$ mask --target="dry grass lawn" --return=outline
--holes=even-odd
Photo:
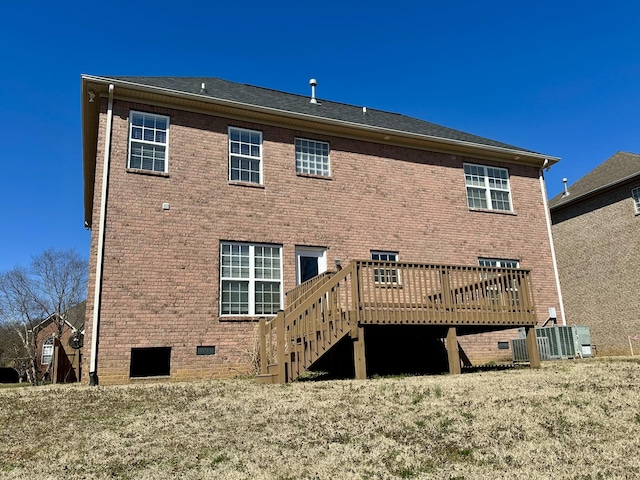
[[[116,387],[56,386],[0,389],[0,479],[169,479],[335,479],[452,478],[511,479],[560,478],[591,479],[640,478],[640,361],[628,358],[545,363],[541,370],[518,369],[451,376],[434,376],[372,379],[365,381],[310,381],[284,385],[257,385],[252,379]]]

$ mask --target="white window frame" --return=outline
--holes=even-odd
[[[519,268],[519,261],[514,259],[507,259],[484,257],[478,257],[478,264],[480,267],[497,268]],[[482,264],[485,263],[485,265]],[[515,266],[512,265],[515,264]]]
[[[400,272],[396,269],[380,269],[374,268],[374,283],[377,285],[398,285],[401,283],[400,278]],[[371,250],[370,255],[371,261],[392,262],[399,262],[399,252],[393,251]],[[393,259],[390,257],[396,257]]]
[[[640,185],[639,187],[633,188],[631,191],[632,197],[634,201],[635,208],[635,212],[636,214],[640,214]]]
[[[327,271],[327,247],[319,247],[295,246],[296,262],[296,284],[298,285],[302,283],[301,278],[302,273],[301,262],[301,257],[308,257],[317,258],[318,264],[318,276]]]
[[[325,177],[331,177],[330,162],[330,146],[328,142],[321,141],[298,137],[294,137],[296,169],[296,173],[304,175],[311,175]],[[302,169],[302,164],[304,160],[301,156],[307,154],[307,170]],[[314,167],[312,170],[309,166],[313,163]],[[324,153],[326,149],[326,162]],[[307,151],[302,151],[306,147]],[[318,165],[320,165],[320,169],[317,169]],[[310,150],[314,151],[312,154]],[[326,169],[324,168],[326,164]]]
[[[520,264],[518,260],[512,259],[507,259],[483,257],[478,257],[478,266],[486,268],[520,268]],[[498,303],[500,294],[497,285],[486,285],[486,294],[488,299],[493,303]],[[506,288],[514,293],[512,294],[516,305],[519,305],[519,295],[517,286],[510,282],[510,286]],[[483,276],[486,280],[488,277],[488,273]]]
[[[264,316],[273,316],[273,314],[256,313],[256,303],[255,299],[256,289],[256,283],[261,282],[278,283],[280,287],[280,304],[279,309],[282,309],[284,304],[283,263],[283,245],[240,242],[225,241],[220,243],[220,253],[219,312],[221,317],[241,317]],[[245,277],[223,276],[223,245],[238,246],[245,246],[249,248],[249,264],[248,266],[249,276]],[[248,282],[248,313],[223,313],[223,285],[225,281],[244,282]],[[268,279],[256,277],[256,258],[255,251],[256,247],[278,248],[279,252],[279,273],[280,275],[278,279]]]
[[[499,167],[468,163],[464,163],[463,168],[465,180],[468,208],[475,209],[489,210],[503,212],[513,212],[513,205],[512,196],[510,188],[510,178],[508,169]],[[470,189],[482,190],[484,194],[484,199],[486,203],[486,207],[479,207],[471,204]],[[496,205],[492,199],[492,192],[506,193],[509,205],[509,209],[498,208],[497,203],[502,200],[495,199]],[[498,172],[506,174],[506,178],[493,176],[489,175],[489,170],[494,170]],[[506,183],[506,188],[501,185],[491,184],[491,179],[498,179],[500,183]],[[477,169],[477,174],[467,171],[468,167],[470,169]],[[476,183],[482,178],[482,184]]]
[[[263,139],[261,131],[247,129],[245,128],[229,126],[228,129],[228,155],[229,159],[228,164],[228,178],[230,182],[251,183],[249,184],[263,185]],[[233,157],[237,158],[241,160],[258,161],[259,163],[258,174],[258,182],[252,181],[249,177],[249,180],[233,179],[232,171],[233,171],[232,165]],[[251,138],[248,143],[241,140],[236,142],[241,148],[244,143],[249,145],[249,154],[244,154],[240,152],[232,152],[233,145],[236,141],[232,139],[232,132],[237,130],[242,136],[242,133],[248,134],[249,136],[257,134],[259,137],[259,144],[252,143]],[[251,151],[251,146],[254,145],[258,147],[258,155],[253,155]]]
[[[46,365],[50,364],[53,358],[54,352],[55,338],[52,336],[45,340],[42,346],[42,351],[41,364]]]
[[[144,171],[168,173],[170,119],[167,115],[154,114],[140,111],[131,110],[129,114],[129,138],[128,149],[127,168]],[[164,167],[162,170],[143,168],[142,163],[139,167],[131,165],[132,156],[132,152],[134,144],[139,144],[143,146],[159,147],[164,148]],[[154,140],[148,140],[144,139],[144,135],[145,131],[161,132],[164,130],[155,128],[155,125],[153,129],[144,126],[144,117],[150,118],[166,120],[166,129],[164,129],[165,138],[164,142],[156,140],[154,134]],[[142,135],[141,139],[134,138],[133,134],[134,128],[139,128],[141,127],[133,124],[133,119],[134,115],[141,115],[143,118]],[[155,166],[155,158],[154,163]]]

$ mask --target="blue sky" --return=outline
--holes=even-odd
[[[619,150],[640,152],[640,35],[637,31],[640,7],[633,1],[588,2],[534,0],[437,2],[433,1],[353,2],[331,0],[320,2],[230,2],[156,1],[64,2],[9,0],[3,1],[3,27],[0,31],[0,201],[0,272],[26,263],[47,248],[74,248],[88,257],[90,233],[83,228],[82,172],[80,114],[80,74],[209,76],[301,94],[309,94],[308,79],[317,77],[319,98],[397,112],[562,158],[545,177],[551,197],[562,189],[561,177],[568,177],[571,184]]]

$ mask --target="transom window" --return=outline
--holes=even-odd
[[[374,282],[381,284],[399,284],[399,279],[398,270],[393,268],[374,268]],[[378,251],[371,251],[371,260],[385,262],[398,262],[398,252]]]
[[[229,179],[232,181],[239,181],[260,184],[262,183],[262,133],[258,131],[229,127]]]
[[[511,207],[509,177],[507,169],[470,164],[464,164],[465,181],[467,189],[468,204],[469,208],[475,208],[505,211],[512,211]]]
[[[54,350],[54,337],[50,337],[44,341],[42,349],[42,358],[41,362],[44,366],[50,364],[53,356]]]
[[[330,176],[329,161],[329,144],[326,142],[297,138],[295,140],[296,172],[306,174],[324,176]]]
[[[221,259],[220,263],[221,289],[220,309],[221,315],[275,315],[282,307],[283,302],[282,293],[282,259],[280,246],[264,245],[229,242],[223,242],[221,246]]]
[[[169,128],[169,117],[160,115],[130,111],[130,118],[129,149],[128,167],[130,168],[161,172],[167,172],[167,167],[168,134]]]
[[[632,197],[634,200],[636,213],[640,213],[640,187],[635,187],[637,188],[632,189]]]

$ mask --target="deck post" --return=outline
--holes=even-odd
[[[448,328],[446,339],[446,347],[448,355],[449,369],[449,374],[460,374],[461,372],[460,355],[459,355],[457,338],[456,327],[452,326]]]
[[[286,377],[286,365],[285,342],[285,315],[283,310],[279,310],[276,319],[276,332],[277,354],[277,383],[285,383],[289,380]]]
[[[353,342],[354,354],[355,376],[358,379],[367,379],[366,368],[365,348],[364,333],[364,328],[361,326],[357,326],[352,329],[351,336]]]
[[[537,336],[535,331],[535,327],[531,326],[532,327],[525,327],[526,335],[526,344],[531,368],[540,368],[541,364],[538,346],[537,341]]]
[[[268,365],[266,343],[266,321],[264,318],[260,318],[259,323],[259,329],[258,333],[259,337],[259,347],[260,369],[260,375],[266,375],[267,373]]]

